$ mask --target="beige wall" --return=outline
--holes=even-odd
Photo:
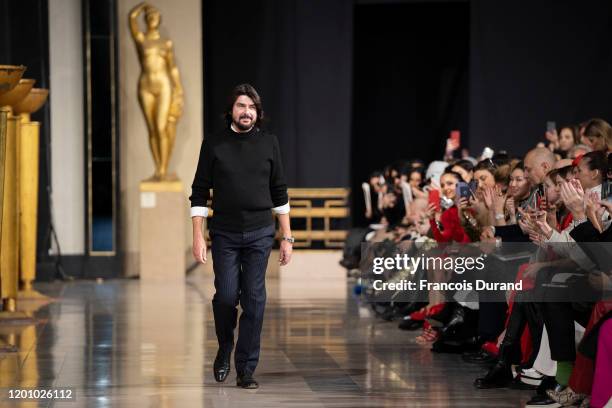
[[[81,0],[61,0],[49,2],[50,87],[51,139],[51,180],[53,191],[53,206],[54,224],[63,255],[78,255],[84,253],[84,213],[85,209],[84,182],[84,134],[83,65],[81,15]],[[56,251],[54,242],[52,252]]]
[[[139,239],[138,235],[139,193],[139,182],[153,174],[154,167],[148,144],[148,137],[144,118],[139,108],[137,94],[137,83],[140,72],[140,68],[135,48],[129,33],[128,16],[130,9],[140,2],[139,0],[123,0],[118,2],[119,26],[120,129],[121,135],[120,177],[121,183],[121,247],[125,254],[124,276],[137,276]],[[163,37],[171,39],[174,44],[176,62],[180,70],[182,83],[185,91],[185,104],[183,116],[179,121],[175,146],[170,164],[170,172],[175,172],[184,185],[184,208],[186,228],[186,246],[191,244],[191,221],[188,214],[190,187],[196,167],[203,130],[202,37],[201,8],[201,0],[183,0],[179,2],[168,0],[157,0],[150,3],[161,11],[162,19],[160,31]]]

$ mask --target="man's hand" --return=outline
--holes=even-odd
[[[203,233],[195,234],[194,235],[192,251],[195,260],[200,263],[207,263],[207,249],[206,242],[202,234]]]
[[[290,262],[292,253],[292,245],[289,241],[283,240],[282,240],[280,244],[280,251],[279,262],[281,266],[285,266],[286,265]]]

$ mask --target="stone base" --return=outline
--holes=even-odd
[[[186,268],[185,261],[185,219],[187,215],[187,210],[182,183],[178,181],[165,181],[161,182],[143,181],[140,185],[139,241],[140,240],[139,262],[140,280],[145,281],[156,281],[175,282],[184,280]]]

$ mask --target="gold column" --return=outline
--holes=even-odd
[[[0,290],[2,300],[3,310],[0,314],[0,319],[6,319],[27,318],[27,314],[16,311],[17,305],[16,301],[18,288],[19,230],[19,177],[18,166],[20,118],[9,113],[7,125],[5,148],[2,213],[2,231],[0,237],[0,279],[2,283]],[[0,106],[14,106],[27,96],[36,81],[29,79],[22,79],[13,89],[0,96]]]
[[[36,264],[36,244],[37,222],[39,146],[39,136],[40,122],[22,122],[19,144],[19,206],[20,210],[19,221],[20,246],[19,250],[20,278],[25,292],[32,292],[32,282],[35,278]]]
[[[17,164],[19,184],[18,188],[19,216],[19,275],[21,286],[19,293],[19,299],[34,299],[45,300],[50,299],[31,288],[36,276],[36,249],[38,192],[40,123],[30,121],[30,114],[38,110],[46,101],[49,91],[45,89],[32,88],[29,94],[13,108],[14,112],[20,119],[20,130],[18,144],[18,160]]]
[[[1,238],[2,226],[3,193],[4,181],[4,177],[6,142],[7,123],[8,117],[8,113],[9,109],[0,108],[0,236]]]
[[[3,194],[2,234],[0,244],[0,277],[2,281],[1,294],[3,305],[3,311],[12,312],[16,311],[16,302],[18,286],[18,233],[17,160],[17,135],[20,123],[18,118],[12,116],[8,118],[5,147],[5,172]]]
[[[2,108],[3,104],[0,104],[0,242],[1,244],[3,217],[4,185],[6,150],[7,126],[8,116],[10,112],[10,108]],[[14,89],[18,84],[26,68],[25,66],[0,65],[0,97],[4,99],[4,96]],[[3,281],[0,277],[0,289],[3,285]]]

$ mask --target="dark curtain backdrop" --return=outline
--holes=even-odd
[[[543,137],[547,121],[555,121],[559,125],[566,123],[577,123],[591,117],[600,117],[612,121],[612,1],[558,1],[550,0],[528,1],[503,1],[471,0],[470,139],[472,151],[477,155],[485,145],[509,149],[515,154],[522,154]]]
[[[42,88],[49,88],[49,46],[48,23],[48,0],[0,0],[0,64],[21,65],[28,66],[23,77],[36,79],[35,87]],[[49,150],[50,114],[49,101],[39,111],[32,115],[32,120],[41,122],[40,137],[40,160],[38,206],[38,241],[37,250],[39,257],[47,253],[49,248],[49,242],[45,238],[48,231],[50,217],[47,187],[50,183],[49,164],[48,158]]]
[[[427,161],[440,160],[443,156],[446,139],[452,129],[466,130],[468,125],[468,90],[469,4],[465,2],[432,2],[424,3],[409,2],[390,4],[362,4],[355,7],[354,48],[353,117],[352,162],[353,220],[357,223],[363,221],[364,204],[360,185],[374,169],[382,170],[384,166],[398,160],[418,158]]]
[[[261,95],[268,122],[267,127],[279,137],[288,184],[293,187],[328,187],[349,186],[349,160],[351,105],[352,0],[276,0],[250,1],[203,0],[204,66],[204,120],[205,132],[217,131],[225,125],[220,118],[226,107],[227,96],[235,84],[246,82],[253,84]]]

